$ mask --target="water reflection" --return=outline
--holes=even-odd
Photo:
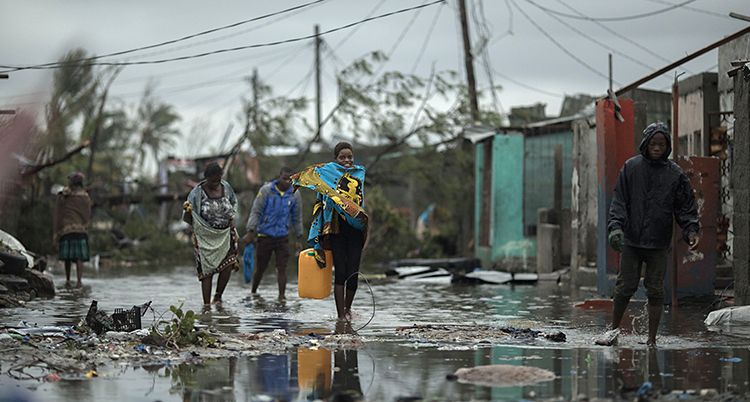
[[[235,401],[234,389],[235,377],[237,369],[237,357],[224,358],[193,363],[186,363],[180,364],[175,367],[166,367],[164,376],[171,379],[171,387],[168,393],[182,395],[182,401],[204,401],[208,402]]]
[[[259,395],[292,401],[331,397],[345,390],[364,393],[364,400],[391,400],[419,396],[425,399],[501,401],[541,398],[612,397],[625,390],[636,389],[647,381],[664,392],[710,389],[748,392],[749,371],[747,341],[750,336],[748,329],[724,328],[715,332],[704,331],[705,305],[691,306],[683,302],[678,309],[665,308],[656,351],[641,345],[643,326],[637,319],[624,322],[619,348],[594,347],[590,339],[609,323],[609,311],[574,309],[573,304],[593,295],[550,282],[524,286],[504,285],[463,286],[395,282],[373,284],[375,317],[361,333],[366,346],[360,350],[295,349],[286,354],[249,356],[139,368],[130,367],[117,377],[88,379],[66,378],[53,384],[32,385],[0,375],[0,387],[37,387],[36,399],[54,401],[87,400],[140,400],[174,399],[175,393],[187,400],[250,400]],[[155,311],[169,317],[168,307],[186,301],[183,309],[201,312],[199,324],[223,332],[253,332],[283,329],[296,335],[345,333],[351,329],[337,324],[332,300],[288,299],[279,301],[274,280],[258,288],[259,296],[252,296],[239,275],[226,291],[223,304],[201,311],[202,302],[192,270],[152,267],[133,269],[125,267],[84,274],[86,286],[82,289],[58,287],[58,295],[52,300],[33,300],[25,308],[4,310],[0,324],[12,326],[23,320],[43,326],[75,325],[86,313],[92,300],[98,300],[100,308],[110,312],[152,300]],[[501,345],[427,345],[417,340],[398,339],[393,331],[396,327],[435,323],[480,324],[565,332],[569,341],[556,345],[545,340],[511,339]],[[518,387],[484,387],[448,382],[444,377],[460,368],[489,364],[513,364],[534,366],[554,372],[558,378],[547,383]],[[361,318],[353,322],[357,329],[370,319],[369,295],[357,303]],[[636,301],[627,316],[638,317],[642,308]],[[56,285],[64,285],[64,276],[53,272]],[[144,325],[150,325],[151,311],[143,319]],[[295,292],[294,278],[290,278],[289,291]]]
[[[298,378],[300,394],[300,400],[310,400],[321,399],[326,400],[332,396],[340,400],[347,397],[353,400],[360,399],[362,395],[359,373],[357,350],[348,350],[340,349],[332,352],[325,348],[299,348],[297,352],[298,370]],[[333,368],[331,363],[333,355]]]

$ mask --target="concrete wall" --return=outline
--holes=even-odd
[[[709,129],[708,112],[719,112],[718,81],[718,74],[708,72],[692,76],[679,82],[679,89],[678,114],[679,122],[678,126],[680,146],[679,156],[706,156],[707,140]]]
[[[671,126],[672,112],[672,96],[671,92],[665,92],[638,88],[625,93],[618,98],[623,99],[633,99],[634,105],[645,104],[646,116],[645,120],[636,119],[634,127],[634,147],[637,152],[643,137],[643,130],[650,124],[658,120],[663,122]]]
[[[732,219],[734,227],[733,269],[735,282],[735,305],[750,305],[750,75],[746,77],[741,69],[734,76],[734,139],[732,173],[734,208]]]
[[[718,77],[719,107],[722,112],[726,112],[733,111],[735,107],[734,102],[734,79],[727,74],[733,68],[730,62],[750,58],[750,34],[747,34],[719,47],[718,54]],[[720,124],[727,127],[727,133],[729,137],[730,147],[728,154],[727,163],[732,166],[733,155],[731,150],[735,136],[734,131],[734,117],[730,115]],[[728,217],[732,217],[733,211],[732,207],[734,194],[730,190],[729,197],[726,202],[722,202],[722,213]],[[727,258],[730,262],[733,257],[734,218],[731,218],[727,239],[727,244],[732,251]],[[722,181],[720,184],[722,188],[730,188],[731,185],[729,177],[722,177]]]
[[[571,268],[574,272],[579,267],[596,262],[597,230],[597,154],[591,150],[596,148],[596,133],[595,118],[593,116],[572,122],[573,136],[573,150],[571,196]]]

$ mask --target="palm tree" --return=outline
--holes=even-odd
[[[146,88],[143,98],[137,112],[137,124],[139,136],[139,148],[141,165],[144,161],[146,156],[146,149],[150,149],[156,161],[158,167],[160,153],[166,148],[175,145],[174,137],[180,135],[179,130],[173,125],[182,118],[174,111],[173,106],[164,103],[160,103],[153,95],[153,86],[150,82]]]

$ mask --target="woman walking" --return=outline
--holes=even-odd
[[[307,243],[314,248],[316,261],[321,268],[326,265],[324,249],[331,249],[335,269],[334,294],[338,319],[347,321],[351,316],[351,307],[357,288],[360,261],[367,233],[369,217],[363,208],[364,202],[364,190],[365,170],[363,166],[355,165],[352,145],[347,142],[339,142],[334,149],[334,162],[314,165],[292,176],[294,188],[305,187],[315,190],[318,194],[313,210],[313,220]]]
[[[218,273],[218,278],[213,303],[221,303],[223,293],[230,278],[232,270],[236,271],[240,268],[237,260],[238,252],[237,236],[234,219],[237,209],[237,202],[235,194],[232,188],[226,181],[222,180],[223,170],[217,163],[210,163],[205,167],[204,180],[195,187],[190,193],[187,200],[183,205],[183,220],[192,226],[192,236],[196,261],[198,278],[201,283],[202,298],[205,306],[211,304],[212,277]]]
[[[91,213],[91,205],[89,196],[83,187],[84,175],[78,172],[68,174],[68,185],[57,195],[53,223],[53,241],[59,252],[59,260],[64,261],[66,277],[66,283],[70,283],[71,269],[71,262],[76,261],[77,287],[82,286],[83,261],[89,261],[90,257],[87,232]]]

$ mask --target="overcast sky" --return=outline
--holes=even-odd
[[[502,87],[494,100],[490,97],[480,100],[480,107],[509,112],[511,108],[541,102],[547,104],[547,116],[557,116],[564,94],[603,94],[608,86],[608,54],[613,53],[615,90],[749,25],[750,23],[727,16],[731,12],[750,15],[749,0],[639,0],[617,1],[587,0],[468,0],[472,41],[477,48],[485,36],[486,50],[474,60],[478,86],[487,89],[491,82]],[[102,55],[158,44],[313,2],[310,6],[169,45],[103,59],[107,61],[140,61],[165,59],[301,38],[311,35],[317,23],[322,33],[371,17],[426,4],[434,0],[314,0],[130,1],[92,1],[27,0],[1,2],[0,25],[0,66],[24,66],[55,62],[74,47],[82,47],[90,54]],[[179,128],[186,132],[198,124],[216,140],[234,121],[233,137],[239,136],[240,97],[250,95],[245,80],[256,67],[262,80],[273,87],[274,94],[314,98],[314,42],[308,39],[270,46],[263,46],[164,63],[126,66],[113,85],[110,96],[115,102],[136,105],[149,79],[157,80],[156,95],[184,116]],[[465,79],[457,0],[450,1],[374,20],[323,36],[323,115],[337,103],[335,76],[345,65],[371,51],[382,51],[391,56],[383,71],[395,70],[427,77],[434,62],[436,70],[455,70]],[[52,70],[24,70],[10,73],[10,79],[0,81],[0,108],[41,107],[49,98]],[[682,78],[705,71],[718,71],[716,50],[680,67],[677,72],[688,72]],[[672,71],[641,87],[669,91],[676,71]],[[333,126],[323,129],[327,139],[333,134]],[[310,133],[300,132],[300,138],[308,139]]]

